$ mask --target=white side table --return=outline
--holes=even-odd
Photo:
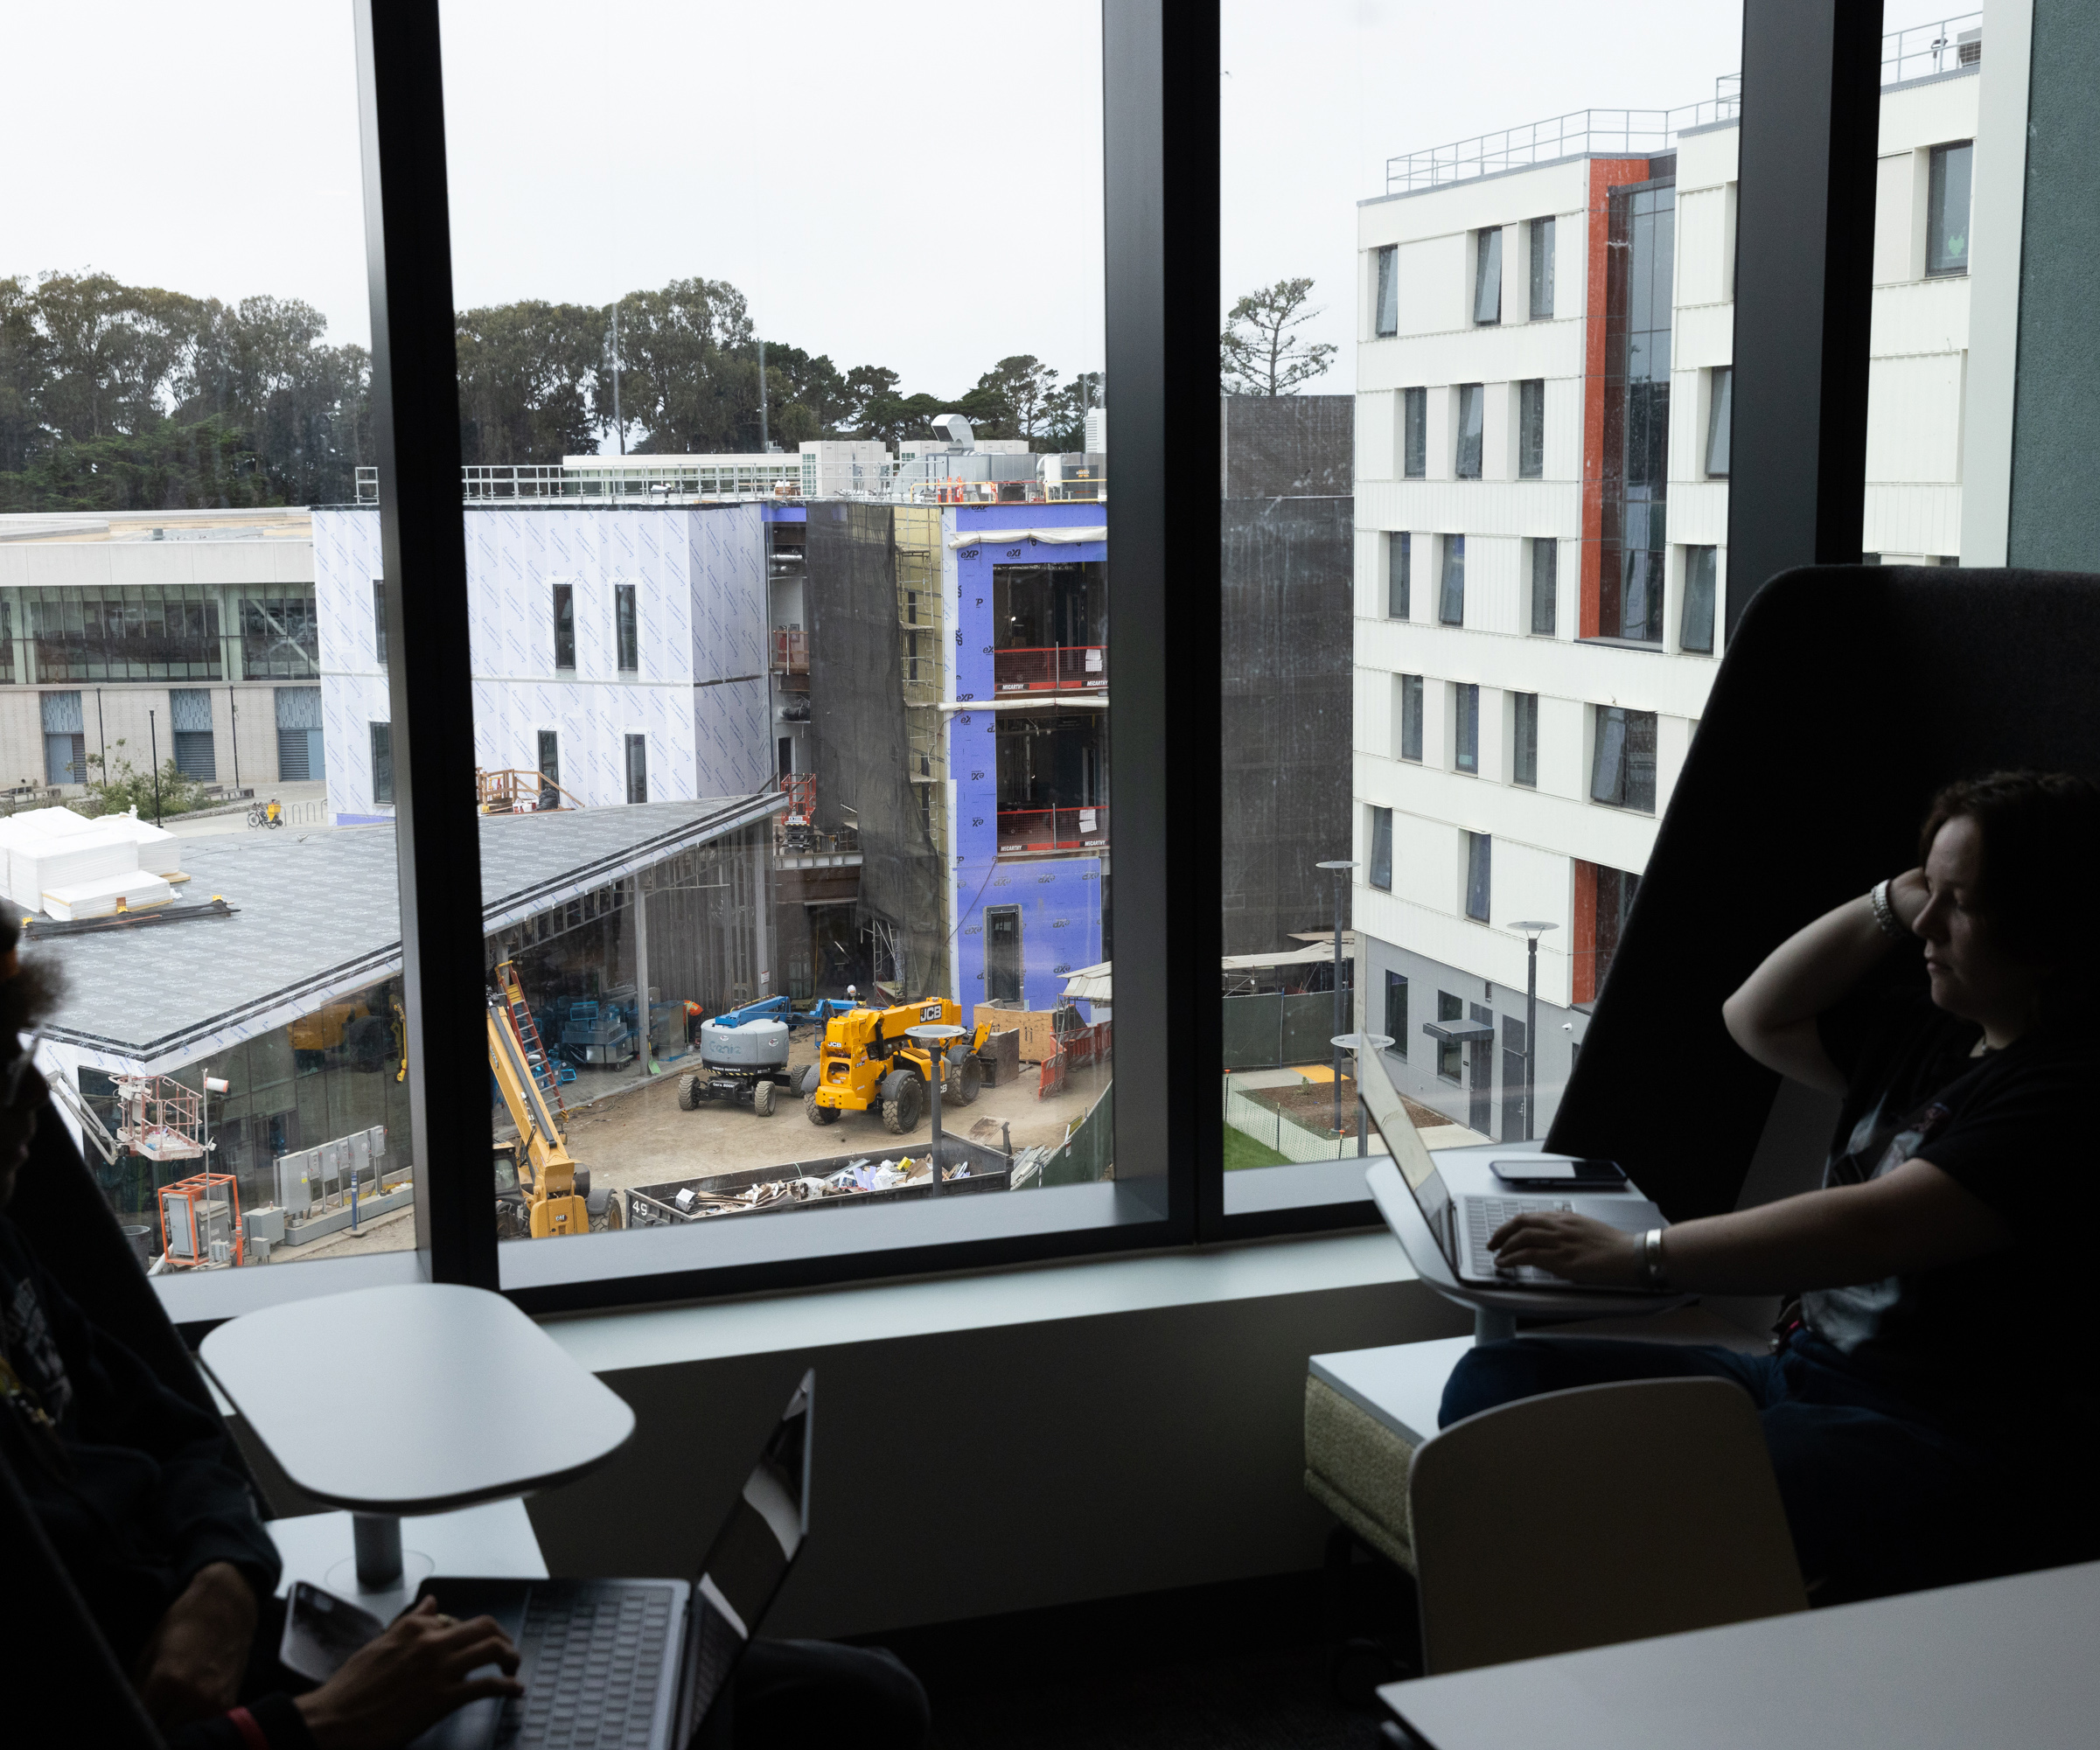
[[[350,1513],[354,1555],[328,1572],[331,1587],[371,1607],[401,1601],[433,1568],[429,1556],[404,1564],[401,1520],[503,1501],[580,1477],[622,1446],[634,1430],[633,1412],[500,1294],[453,1285],[417,1284],[374,1288],[302,1300],[248,1314],[218,1328],[200,1345],[204,1365],[297,1488]]]

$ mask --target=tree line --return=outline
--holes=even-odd
[[[373,462],[370,358],[364,347],[328,344],[325,317],[299,300],[257,296],[232,303],[123,283],[105,274],[0,276],[0,511],[146,510],[350,502],[357,468]],[[617,417],[610,309],[527,300],[459,312],[457,331],[463,461],[472,466],[548,464],[607,445],[640,454],[750,452],[760,448],[760,346],[743,293],[724,281],[693,277],[618,301]],[[900,373],[876,364],[841,368],[827,356],[770,339],[763,350],[765,436],[784,450],[820,436],[897,442],[924,434],[936,415],[962,412],[980,437],[1024,439],[1036,450],[1078,450],[1085,410],[1105,401],[1100,373],[1061,374],[1031,354],[1001,358],[959,397],[903,392]]]

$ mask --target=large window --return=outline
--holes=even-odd
[[[1375,251],[1376,268],[1374,336],[1389,338],[1398,332],[1398,248],[1388,246]]]
[[[385,584],[383,579],[374,579],[373,585],[373,622],[375,658],[378,666],[385,669],[388,661],[387,623]]]
[[[1389,970],[1385,975],[1383,1016],[1383,1032],[1392,1041],[1387,1049],[1403,1060],[1408,1056],[1408,979],[1403,974]]]
[[[1932,277],[1968,272],[1973,143],[1964,142],[1933,148],[1929,154],[1927,214],[1926,272]]]
[[[1386,538],[1387,557],[1387,586],[1386,613],[1388,617],[1405,620],[1411,617],[1412,534],[1404,531],[1389,533]]]
[[[1657,805],[1656,747],[1657,725],[1657,713],[1601,706],[1594,708],[1594,749],[1590,785],[1591,800],[1653,814]]]
[[[1662,642],[1669,486],[1669,423],[1675,286],[1676,188],[1672,174],[1610,192],[1602,443],[1617,467],[1605,474],[1601,527],[1603,561],[1598,629],[1603,637],[1652,645]]]
[[[195,584],[125,587],[33,589],[23,590],[23,604],[39,680],[115,681],[158,680],[217,680],[223,675],[220,589]]]
[[[315,599],[310,594],[241,599],[241,677],[253,680],[294,680],[316,679],[319,672],[319,635]]]
[[[1425,679],[1419,674],[1396,676],[1399,701],[1399,756],[1404,760],[1419,763],[1423,757]]]
[[[1402,421],[1403,474],[1406,478],[1426,478],[1427,448],[1427,390],[1424,387],[1410,387],[1401,391]]]
[[[1370,828],[1370,861],[1369,882],[1373,888],[1389,891],[1392,884],[1392,845],[1393,815],[1390,808],[1374,806],[1369,811]]]

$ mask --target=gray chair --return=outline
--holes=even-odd
[[[1687,1378],[1619,1383],[1556,1392],[1508,1404],[1457,1422],[1424,1443],[1413,1457],[1408,1516],[1420,1607],[1425,1671],[1435,1674],[1803,1610],[1808,1603],[1756,1412],[1748,1393],[1727,1380]]]

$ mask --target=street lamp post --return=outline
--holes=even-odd
[[[1347,1049],[1360,1065],[1356,1078],[1358,1091],[1357,1123],[1357,1153],[1359,1159],[1367,1156],[1367,1109],[1361,1097],[1362,1084],[1360,1066],[1364,1052],[1388,1049],[1394,1042],[1392,1036],[1369,1033],[1353,1033],[1336,1036],[1330,1042],[1338,1052]]]
[[[937,1066],[930,1082],[931,1139],[929,1196],[938,1196],[941,1189],[940,1147],[942,1137],[941,1113],[941,1092],[946,1068],[946,1054],[952,1041],[964,1036],[965,1029],[956,1025],[923,1024],[906,1028],[907,1035],[924,1049],[931,1065]]]
[[[1524,1069],[1524,1140],[1532,1140],[1535,1133],[1536,994],[1538,947],[1541,935],[1557,927],[1554,923],[1537,920],[1520,920],[1509,924],[1508,928],[1525,933],[1527,943],[1527,987]]]
[[[1348,872],[1359,866],[1354,861],[1340,860],[1320,861],[1315,867],[1333,872],[1336,877],[1333,920],[1334,959],[1334,998],[1333,1023],[1337,1035],[1341,1035],[1345,1025],[1343,1006],[1341,917],[1344,884]],[[1334,1084],[1334,1127],[1339,1140],[1341,1122],[1341,1077],[1343,1049],[1338,1037],[1335,1042],[1333,1063]]]

